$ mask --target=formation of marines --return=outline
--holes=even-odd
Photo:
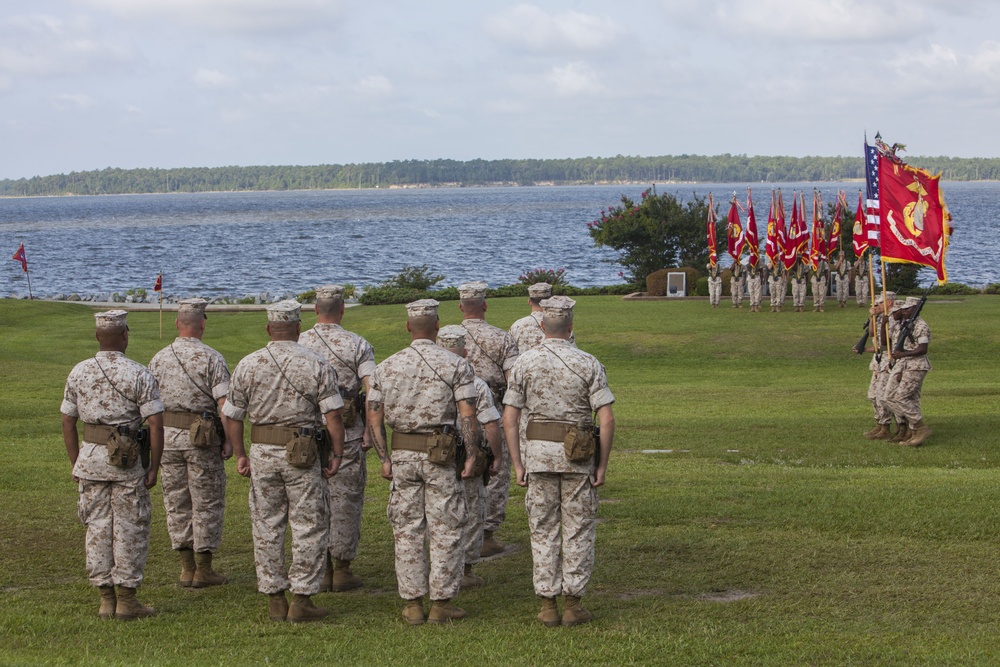
[[[741,308],[745,292],[749,299],[751,312],[759,312],[764,293],[764,282],[770,297],[770,313],[781,312],[788,297],[790,280],[792,302],[796,312],[803,312],[811,286],[813,312],[825,312],[825,304],[831,278],[834,282],[834,292],[839,308],[845,308],[849,298],[851,278],[853,272],[858,306],[866,306],[869,293],[868,266],[864,261],[851,262],[840,252],[834,266],[822,258],[814,265],[800,257],[791,268],[786,268],[782,262],[773,262],[767,257],[765,266],[734,263],[730,268],[730,289],[733,308]],[[709,263],[706,267],[708,274],[709,300],[712,307],[717,309],[722,295],[722,270],[717,263]]]
[[[86,528],[86,565],[91,584],[100,590],[99,618],[129,620],[157,614],[136,599],[148,553],[151,509],[149,492],[162,469],[168,533],[180,565],[179,585],[190,589],[226,585],[228,577],[213,570],[213,557],[221,545],[226,484],[225,459],[235,456],[237,473],[250,479],[249,503],[258,591],[268,596],[268,617],[275,621],[303,622],[323,619],[328,612],[311,601],[318,592],[352,590],[364,583],[351,569],[360,541],[368,449],[375,449],[382,477],[391,482],[387,514],[394,535],[397,584],[407,624],[448,623],[467,616],[453,601],[461,589],[484,585],[472,566],[507,549],[493,536],[504,522],[512,468],[518,485],[524,486],[533,554],[535,591],[542,602],[538,620],[546,626],[582,624],[593,618],[581,604],[593,566],[598,487],[604,483],[614,434],[613,401],[603,366],[573,342],[573,299],[551,296],[551,286],[541,282],[528,288],[531,313],[506,331],[486,323],[485,282],[459,286],[463,324],[439,328],[438,302],[427,298],[406,305],[411,344],[376,365],[371,344],[340,326],[344,311],[343,288],[333,284],[316,288],[316,326],[301,332],[301,304],[288,300],[267,308],[268,345],[242,358],[231,374],[221,354],[201,342],[207,322],[206,300],[189,298],[178,305],[177,338],[154,356],[148,369],[124,356],[129,342],[126,310],[96,314],[97,355],[78,364],[68,377],[61,407],[65,445],[80,492],[79,515]],[[286,566],[285,529],[291,529],[291,560]]]

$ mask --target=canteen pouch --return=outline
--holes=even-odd
[[[356,424],[357,418],[357,406],[355,396],[343,397],[344,406],[342,412],[342,418],[344,429],[351,428]]]
[[[595,445],[593,434],[591,431],[575,426],[570,426],[567,432],[563,442],[567,459],[571,462],[578,463],[594,459]]]
[[[200,449],[208,449],[220,447],[222,444],[216,423],[212,415],[205,415],[203,414],[195,418],[189,429],[189,436],[191,445]]]
[[[456,455],[456,437],[454,433],[448,433],[437,431],[428,437],[427,449],[428,459],[431,463],[439,465],[450,465],[455,461]]]
[[[133,467],[139,459],[139,447],[137,441],[131,436],[126,428],[124,432],[120,429],[110,436],[106,446],[108,454],[108,463],[113,466],[128,469]]]
[[[290,465],[297,468],[310,468],[317,463],[317,451],[316,440],[312,434],[303,434],[297,431],[295,433],[286,445],[286,462]]]

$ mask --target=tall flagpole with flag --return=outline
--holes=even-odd
[[[159,334],[161,340],[162,338],[162,305],[163,301],[162,284],[162,272],[157,277],[153,290],[159,293]]]
[[[30,275],[26,258],[24,243],[22,242],[18,249],[12,257],[12,260],[21,262],[22,270],[26,273],[29,292],[29,300],[33,300],[33,295],[30,280]]]

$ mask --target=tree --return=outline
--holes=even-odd
[[[704,198],[693,196],[692,200],[684,203],[672,194],[656,194],[654,190],[645,190],[638,205],[625,195],[621,197],[621,205],[602,212],[600,218],[588,224],[589,232],[596,245],[612,248],[620,253],[619,263],[630,272],[625,278],[632,284],[643,283],[648,274],[664,268],[676,266],[699,266],[707,262],[708,257],[705,222],[707,217],[708,206]]]

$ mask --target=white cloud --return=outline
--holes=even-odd
[[[367,96],[384,96],[393,93],[393,87],[391,83],[385,76],[379,75],[371,75],[363,78],[356,82],[354,89],[357,93]]]
[[[89,21],[85,19],[63,19],[45,15],[15,16],[0,20],[0,71],[17,76],[64,76],[126,63],[133,57],[129,50],[111,41],[100,38]]]
[[[195,72],[192,78],[195,84],[199,87],[205,89],[217,89],[230,87],[237,81],[232,77],[228,76],[217,70],[213,70],[201,68]]]
[[[65,93],[55,96],[54,101],[57,108],[64,109],[69,109],[86,110],[91,108],[95,105],[95,101],[90,96],[80,93],[73,94]]]
[[[83,0],[89,5],[129,20],[150,21],[166,21],[190,28],[206,29],[216,31],[242,33],[286,32],[292,30],[329,27],[339,19],[342,13],[340,0],[87,0]]]
[[[1000,78],[1000,43],[993,41],[989,41],[980,45],[978,52],[971,56],[970,61],[970,65],[973,72],[981,76],[991,79],[995,82]]]
[[[588,51],[606,48],[616,42],[626,32],[610,17],[598,16],[571,11],[551,15],[534,5],[520,4],[501,14],[486,19],[486,31],[499,40],[535,51],[561,51],[565,50]]]
[[[585,63],[575,62],[561,67],[557,66],[553,67],[546,78],[555,93],[561,96],[571,96],[583,94],[591,94],[604,92],[604,88],[597,79],[595,75]]]

